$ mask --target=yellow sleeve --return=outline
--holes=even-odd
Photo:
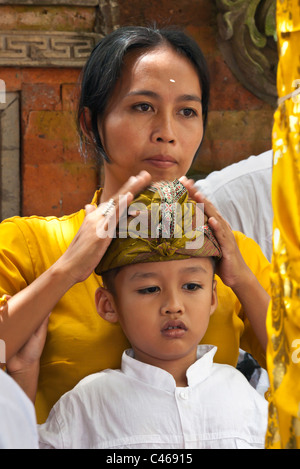
[[[0,296],[6,294],[13,295],[24,288],[34,280],[34,269],[27,242],[21,230],[16,222],[17,218],[11,218],[13,219],[6,220],[0,224]]]

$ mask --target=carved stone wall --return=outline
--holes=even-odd
[[[24,31],[21,33],[17,31],[3,32],[0,31],[0,61],[2,65],[27,67],[31,66],[42,67],[82,67],[95,44],[99,41],[101,35],[92,33],[86,34],[77,34],[65,32],[53,32],[49,33],[45,32],[41,33]]]
[[[84,64],[91,50],[103,35],[108,33],[114,28],[118,26],[118,13],[117,2],[112,0],[16,0],[0,0],[0,5],[15,6],[19,8],[24,5],[38,9],[43,6],[51,9],[65,6],[70,7],[93,7],[95,10],[95,19],[93,31],[49,31],[34,29],[34,23],[29,31],[19,27],[15,29],[0,30],[0,64],[3,66],[25,66],[48,67],[54,66],[63,67],[82,67]],[[27,14],[24,9],[14,11]],[[47,15],[47,10],[43,9],[42,12]],[[30,11],[34,14],[34,8]]]
[[[227,63],[233,72],[245,87],[260,98],[266,101],[275,107],[277,99],[276,77],[278,60],[276,32],[276,0],[216,0],[218,12],[217,17],[218,23],[219,39],[218,43]]]

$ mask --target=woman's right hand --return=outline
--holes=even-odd
[[[112,209],[105,215],[105,209],[108,203],[102,203],[97,207],[90,205],[85,206],[85,218],[79,230],[68,248],[58,261],[56,262],[55,267],[63,271],[68,277],[70,281],[70,286],[85,280],[93,271],[100,261],[112,240],[112,236],[111,231],[107,232],[108,228],[115,228],[119,218],[138,193],[150,184],[151,180],[151,176],[147,171],[142,171],[139,175],[131,177],[118,193],[113,196],[114,205]]]

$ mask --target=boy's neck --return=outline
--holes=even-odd
[[[134,350],[135,355],[135,359],[140,361],[162,369],[166,371],[172,375],[176,383],[176,387],[184,387],[188,386],[186,373],[189,367],[196,361],[197,357],[197,350],[187,356],[172,360],[164,360],[153,357],[146,356],[138,351]]]

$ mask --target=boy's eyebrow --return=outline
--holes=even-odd
[[[200,271],[201,272],[207,273],[207,271],[204,267],[200,266],[193,266],[189,267],[183,268],[181,272],[186,273],[196,273]]]
[[[142,279],[153,277],[158,277],[159,274],[155,272],[135,272],[130,278],[129,280]]]
[[[145,279],[153,277],[159,277],[159,273],[153,272],[135,272],[130,278],[129,280],[141,279]],[[183,273],[196,273],[200,272],[207,273],[207,271],[204,267],[200,266],[190,266],[192,267],[187,267],[182,269],[180,272]]]
[[[143,89],[141,90],[134,90],[130,92],[126,95],[128,97],[141,95],[151,97],[156,99],[160,99],[160,95],[159,94],[155,92],[150,90]],[[177,102],[186,101],[195,101],[201,103],[202,103],[202,99],[198,96],[193,94],[185,94],[177,97],[176,100]]]

